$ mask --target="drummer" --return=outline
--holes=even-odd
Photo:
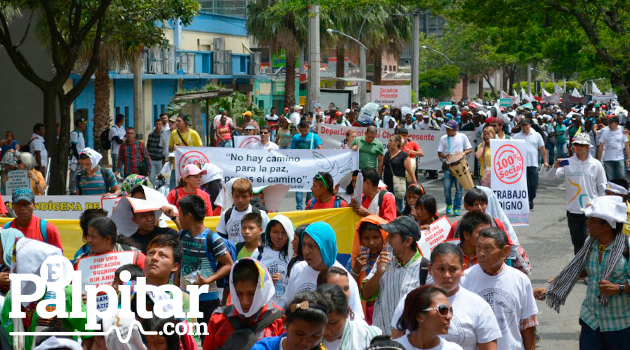
[[[438,155],[441,161],[447,163],[442,167],[444,170],[444,178],[443,183],[446,206],[446,215],[452,212],[454,216],[459,216],[460,210],[462,204],[463,192],[462,186],[453,174],[447,164],[452,162],[456,159],[461,158],[460,154],[466,156],[472,152],[473,148],[465,134],[458,132],[458,123],[454,120],[448,120],[445,124],[447,134],[441,137],[438,149]],[[453,203],[451,190],[455,185],[455,199]]]

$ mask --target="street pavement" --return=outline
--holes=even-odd
[[[520,243],[525,249],[530,259],[533,269],[531,279],[534,288],[547,286],[547,280],[560,272],[573,257],[573,250],[568,229],[566,215],[565,186],[563,180],[548,181],[541,178],[535,204],[535,208],[530,214],[529,227],[515,227]],[[565,350],[578,349],[580,327],[578,323],[581,304],[585,296],[586,286],[583,282],[577,282],[559,314],[542,302],[537,302],[539,311],[538,318],[539,324],[538,333],[543,339],[537,344],[537,348],[543,350]],[[445,206],[441,175],[439,180],[425,180],[423,176],[419,178],[427,193],[436,197],[440,214],[444,214]],[[288,193],[279,211],[288,211],[295,210],[295,197],[293,193]],[[448,218],[452,221],[459,219],[452,217]],[[466,212],[462,210],[462,215]]]

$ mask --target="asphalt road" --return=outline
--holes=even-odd
[[[547,279],[558,274],[573,257],[573,250],[568,229],[566,217],[565,186],[562,180],[549,181],[541,179],[535,203],[535,208],[530,214],[529,227],[515,227],[520,242],[527,252],[533,267],[531,279],[534,288],[547,286]],[[538,334],[542,337],[542,341],[538,343],[538,349],[562,350],[578,349],[580,327],[578,323],[580,309],[586,290],[586,284],[578,282],[559,313],[551,309],[543,302],[537,302],[539,311],[538,318],[540,324],[538,328]],[[444,214],[445,206],[443,188],[440,174],[440,179],[426,181],[422,175],[420,179],[428,193],[436,197],[440,214]],[[281,206],[281,211],[288,211],[295,210],[295,196],[290,192]],[[466,212],[462,210],[462,215]]]

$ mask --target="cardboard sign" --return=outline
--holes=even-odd
[[[8,179],[5,185],[6,187],[6,191],[7,197],[11,197],[14,191],[20,188],[26,188],[31,189],[31,181],[28,175],[28,170],[13,170],[8,172],[7,177]]]
[[[431,253],[434,248],[441,243],[445,241],[451,228],[451,224],[446,216],[444,216],[439,219],[435,221],[429,226],[429,230],[423,230],[421,239],[417,242],[420,248],[422,255],[428,259],[430,259]]]
[[[388,105],[391,107],[395,106],[400,107],[406,106],[409,107],[411,106],[411,85],[402,85],[398,86],[394,85],[372,85],[371,95],[372,97],[372,102],[382,105]]]
[[[513,226],[528,226],[529,206],[527,184],[526,168],[523,154],[526,150],[527,145],[525,140],[492,140],[490,144],[492,164],[491,171],[491,188],[496,195],[502,208]]]

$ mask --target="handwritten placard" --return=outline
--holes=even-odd
[[[428,230],[423,230],[421,239],[417,242],[420,248],[422,255],[428,259],[430,259],[431,253],[434,248],[439,244],[445,241],[451,228],[451,224],[445,215],[439,219],[435,221],[430,225]]]

